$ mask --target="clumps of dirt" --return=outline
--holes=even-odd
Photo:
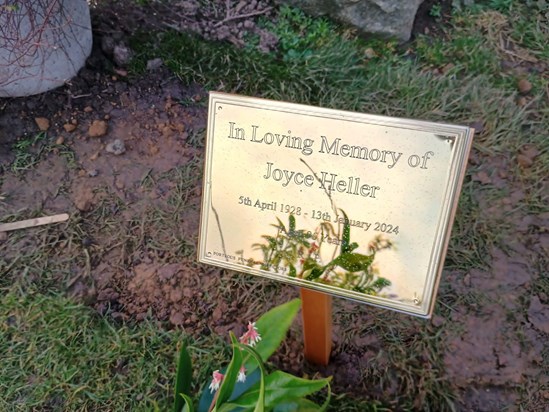
[[[156,262],[142,263],[137,264],[127,270],[115,271],[110,274],[104,273],[114,269],[107,266],[103,266],[103,273],[97,273],[97,293],[95,306],[100,313],[105,313],[113,307],[120,307],[122,311],[111,312],[115,318],[142,320],[151,316],[160,320],[169,321],[172,325],[177,326],[196,328],[198,323],[202,323],[204,318],[208,317],[213,311],[212,304],[205,299],[203,290],[209,290],[215,281],[216,269],[205,273],[196,269],[196,264],[191,259],[185,262],[161,264]],[[119,286],[113,289],[113,284]]]

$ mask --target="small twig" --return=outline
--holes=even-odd
[[[225,19],[218,22],[214,25],[214,27],[218,27],[230,21],[249,17],[252,17],[264,14],[268,12],[273,8],[271,7],[267,7],[266,9],[258,11],[245,14],[231,16],[227,16]]]
[[[9,223],[0,224],[0,232],[4,232],[31,227],[61,222],[65,221],[69,219],[69,215],[65,213],[66,214],[62,214],[51,216],[47,216],[33,219],[29,219],[21,221]]]
[[[87,94],[76,95],[76,96],[73,95],[69,93],[70,98],[73,99],[77,99],[85,97],[89,97],[93,95],[91,93]]]

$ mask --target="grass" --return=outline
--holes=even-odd
[[[366,41],[324,19],[313,19],[293,9],[281,7],[278,24],[262,23],[280,37],[279,49],[267,55],[254,49],[256,39],[249,37],[247,48],[239,49],[173,31],[143,33],[132,40],[137,53],[130,72],[143,72],[148,58],[160,57],[185,84],[196,82],[210,89],[347,110],[460,124],[482,121],[483,129],[475,138],[474,149],[481,159],[468,168],[448,253],[445,269],[466,272],[472,268],[487,268],[490,248],[499,246],[511,228],[502,216],[485,214],[478,200],[479,193],[491,202],[506,197],[508,189],[478,183],[472,177],[482,169],[485,157],[504,157],[512,160],[508,173],[515,176],[525,196],[516,207],[527,213],[549,212],[547,195],[541,183],[549,173],[547,78],[527,69],[549,58],[548,28],[542,1],[493,0],[462,8],[440,37],[420,36],[403,51],[392,42]],[[200,158],[165,174],[143,173],[141,188],[146,195],[169,182],[175,182],[162,206],[141,209],[126,219],[120,216],[131,209],[106,189],[98,188],[101,201],[88,215],[77,215],[66,224],[13,233],[0,247],[0,357],[1,410],[166,410],[169,404],[178,342],[182,335],[154,321],[122,324],[103,317],[59,294],[76,275],[73,268],[90,268],[92,262],[115,248],[123,249],[121,266],[131,264],[131,257],[144,254],[161,263],[195,255],[195,242],[179,229],[182,214],[198,206],[189,200],[202,166]],[[375,399],[358,400],[336,393],[331,409],[341,411],[432,410],[455,411],[456,389],[444,377],[444,337],[450,321],[437,328],[427,322],[368,308],[371,320],[361,325],[366,308],[354,311],[336,310],[336,320],[343,332],[343,349],[356,335],[377,337],[381,353],[367,364],[360,386]],[[238,296],[241,304],[262,305],[276,297],[281,286],[262,280],[229,274],[220,280],[219,287]],[[202,382],[228,353],[223,340],[213,334],[203,338],[192,337],[191,351],[199,368],[196,382]],[[25,175],[52,149],[43,133],[16,142],[11,172]],[[448,320],[456,306],[473,312],[488,299],[480,290],[459,296],[443,278],[436,315]],[[540,153],[531,168],[522,168],[515,161],[518,152],[528,144],[535,145]],[[541,270],[532,287],[535,293],[547,296],[549,288]],[[517,81],[527,77],[534,87],[528,96],[519,96]],[[204,131],[196,130],[188,137],[193,147],[203,148]],[[6,222],[39,215],[37,210],[1,217]],[[503,60],[523,65],[524,70],[501,70]],[[99,246],[92,242],[98,235],[107,240]],[[546,349],[541,356],[546,366],[549,356]],[[526,398],[531,388],[520,388]],[[523,97],[525,105],[516,104]]]
[[[11,170],[15,173],[19,174],[30,169],[39,162],[45,148],[45,141],[47,137],[46,132],[41,132],[31,137],[21,139],[14,144],[12,148],[15,158],[11,165]]]
[[[43,410],[168,410],[172,402],[174,378],[178,344],[183,338],[182,332],[166,330],[153,321],[142,322],[137,325],[117,324],[100,317],[90,309],[60,295],[48,295],[10,290],[0,298],[0,354],[2,361],[0,380],[0,409],[4,411]],[[196,371],[198,383],[205,381],[209,364],[217,364],[225,353],[225,342],[214,334],[201,340],[193,340],[190,346],[195,362],[206,367]],[[210,349],[199,352],[193,349],[203,346]]]

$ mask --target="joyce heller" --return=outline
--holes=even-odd
[[[380,191],[380,187],[366,184],[362,184],[359,177],[351,177],[340,179],[337,174],[321,171],[317,178],[312,174],[306,174],[289,170],[276,168],[273,162],[266,162],[266,174],[262,177],[267,180],[271,179],[275,181],[280,182],[283,187],[287,187],[291,183],[299,186],[303,185],[309,187],[317,184],[319,189],[355,195],[359,195],[365,197],[376,198],[376,194]]]

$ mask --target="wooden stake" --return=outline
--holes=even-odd
[[[58,214],[60,215],[47,216],[38,218],[19,221],[10,223],[0,224],[0,232],[5,232],[20,229],[48,224],[61,222],[65,221],[69,219],[69,214]]]
[[[305,358],[310,362],[322,365],[328,365],[332,347],[332,299],[331,295],[307,289],[301,289],[304,342],[304,350]]]

